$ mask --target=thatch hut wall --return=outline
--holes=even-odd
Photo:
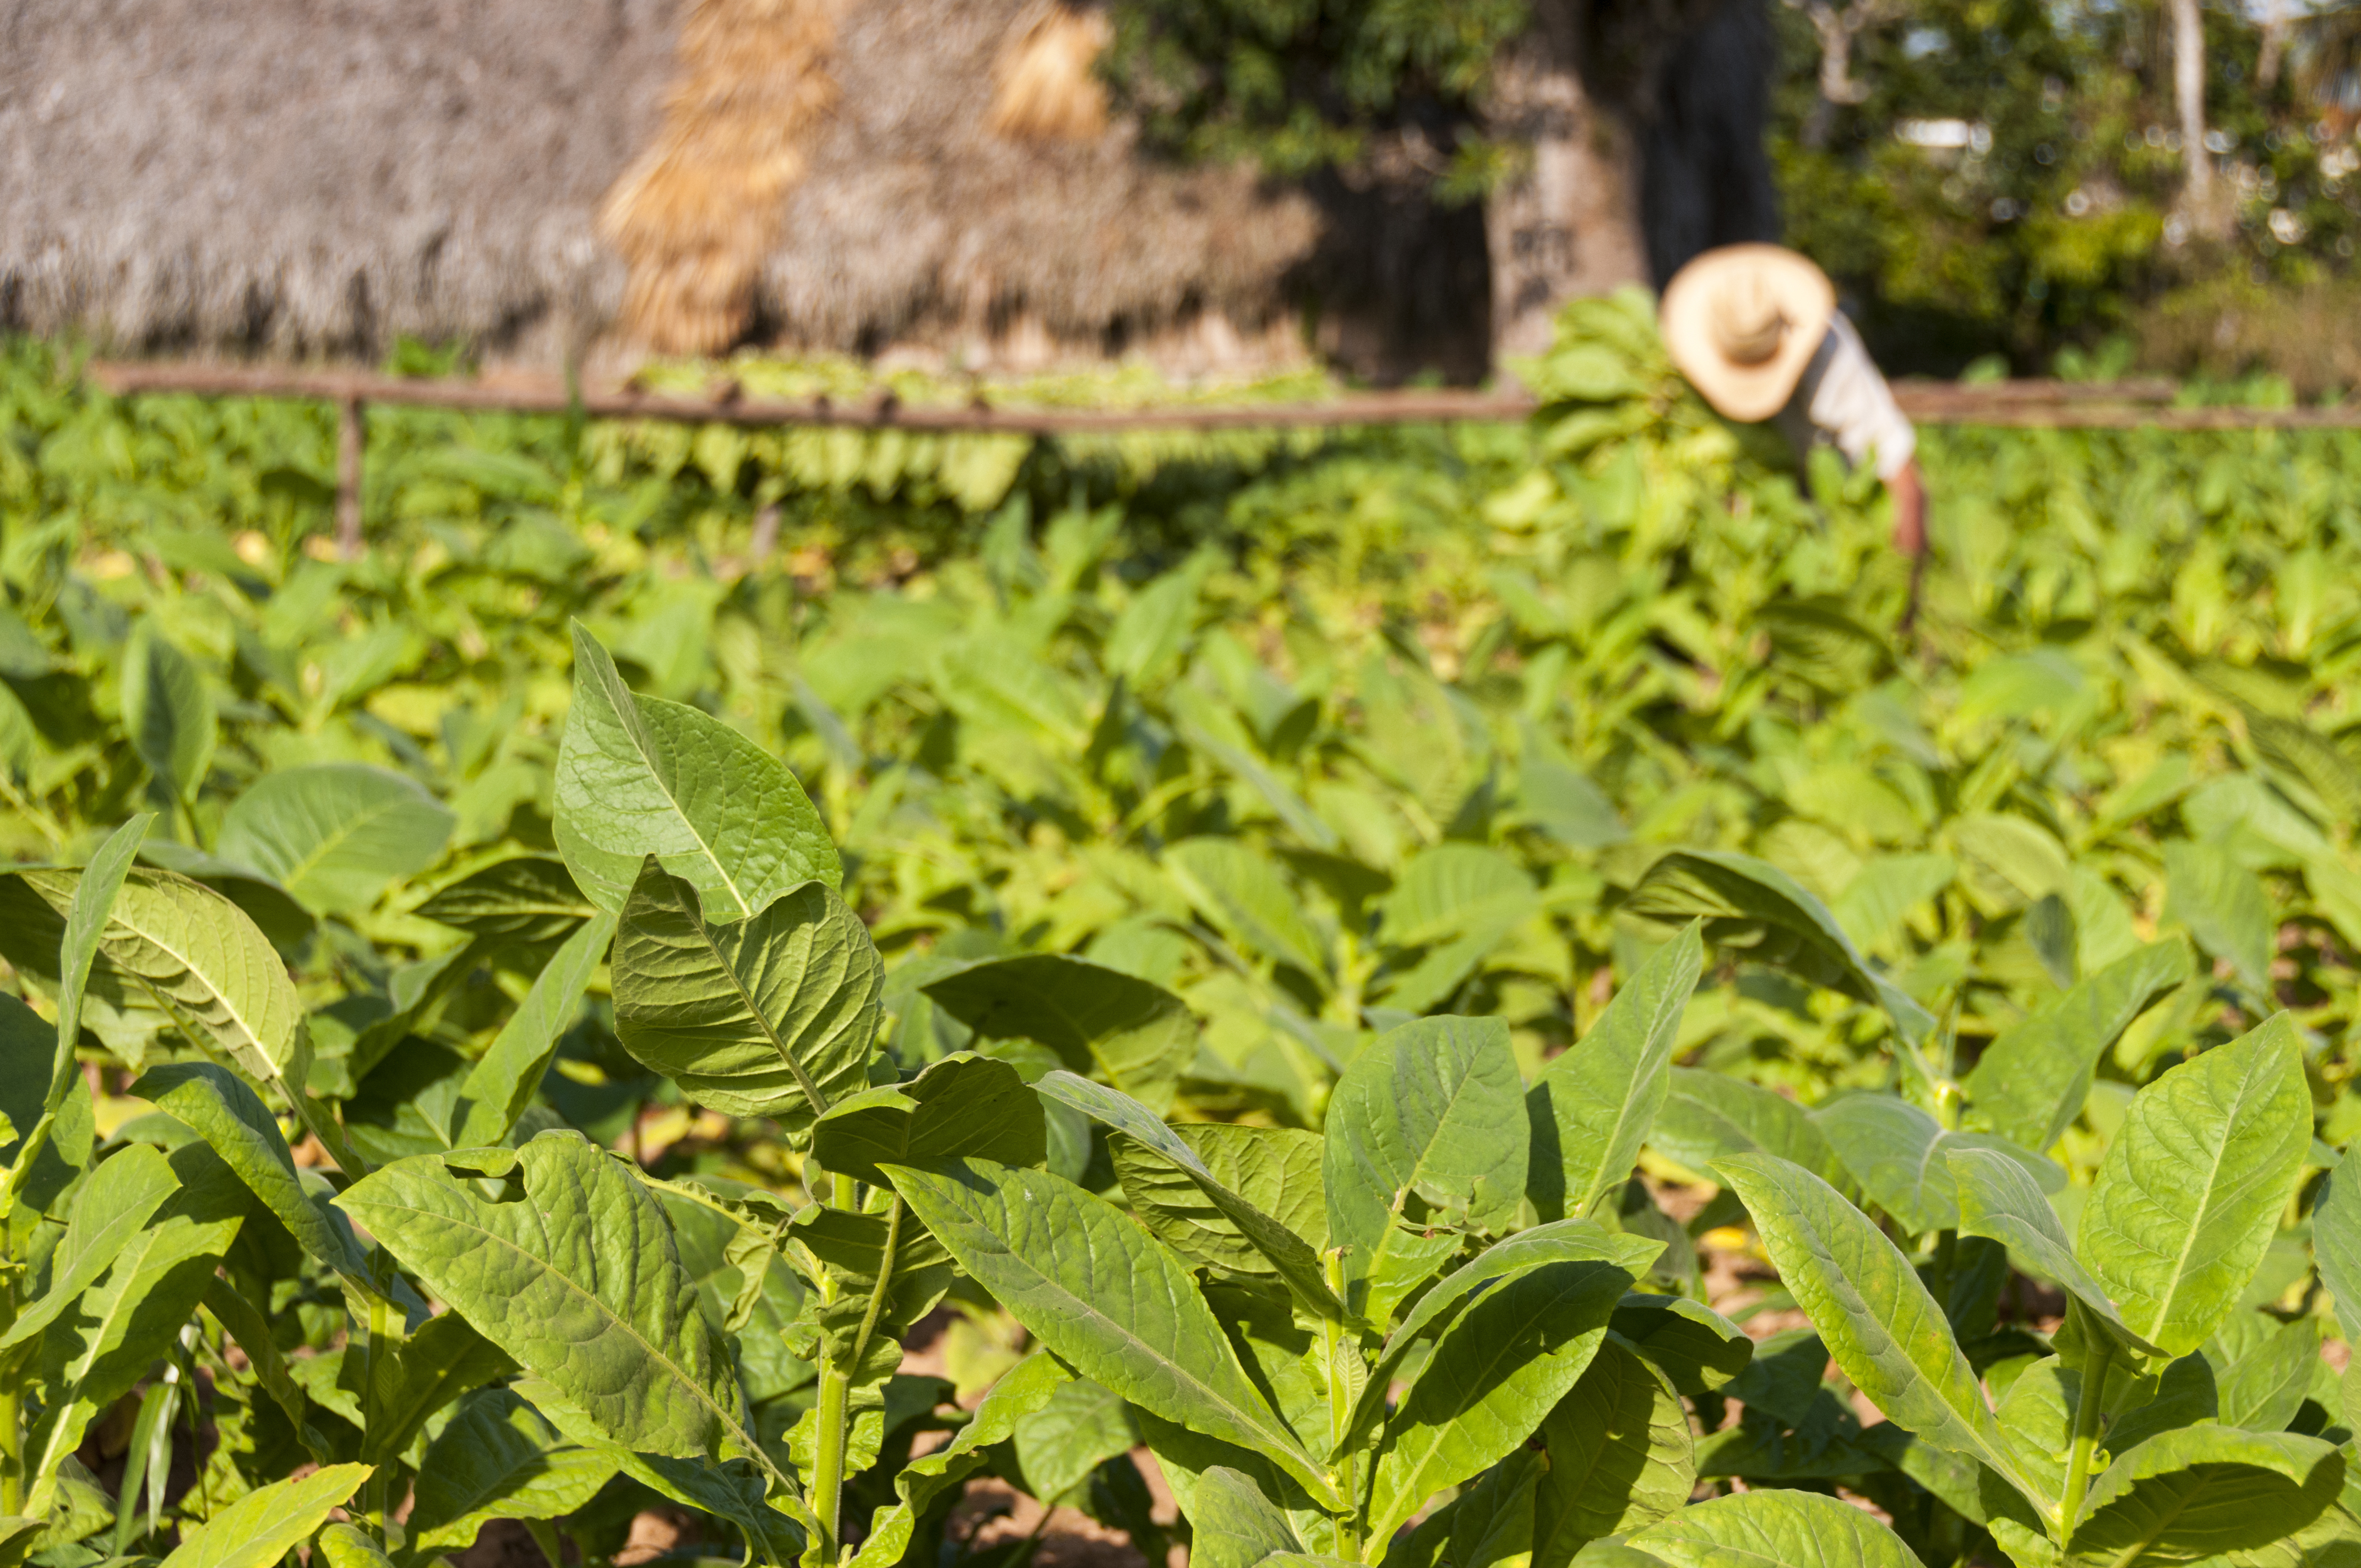
[[[0,16],[0,323],[46,333],[80,329],[123,349],[237,349],[278,355],[376,354],[398,334],[506,343],[569,316],[595,321],[613,313],[622,272],[592,233],[596,203],[652,129],[674,54],[669,0],[601,0],[565,9],[520,0],[16,0]]]
[[[0,12],[0,327],[85,333],[115,350],[373,357],[404,334],[546,363],[594,339],[619,342],[629,269],[598,219],[610,194],[664,138],[682,66],[676,45],[688,0],[15,0]],[[1041,0],[809,0],[834,9],[828,106],[796,135],[794,175],[753,264],[741,335],[787,345],[870,351],[913,344],[974,359],[1161,342],[1263,355],[1288,342],[1288,280],[1318,244],[1320,218],[1308,197],[1266,189],[1244,170],[1177,170],[1142,156],[1120,121],[1084,136],[996,106],[1010,49],[1043,26]],[[774,10],[782,0],[702,0]]]

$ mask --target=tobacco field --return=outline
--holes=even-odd
[[[519,1529],[553,1565],[612,1563],[650,1509],[686,1523],[673,1559],[831,1568],[1025,1568],[1051,1541],[953,1511],[984,1481],[1206,1568],[2345,1568],[2360,1560],[2361,1183],[2338,1167],[2360,1124],[2361,439],[2330,433],[1924,432],[1937,548],[1916,618],[1872,488],[1822,466],[1811,497],[1671,377],[1642,301],[1570,309],[1531,425],[1064,440],[697,429],[373,411],[365,556],[335,556],[333,413],[295,404],[104,398],[49,348],[7,346],[0,398],[0,1567],[414,1568]],[[747,367],[751,391],[834,389],[827,367]],[[1038,387],[1053,401],[1137,398],[1115,378]]]

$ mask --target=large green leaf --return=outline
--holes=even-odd
[[[1040,1101],[1011,1064],[959,1052],[928,1065],[915,1080],[868,1090],[837,1102],[813,1127],[812,1152],[825,1168],[875,1185],[886,1184],[880,1165],[922,1163],[954,1155],[972,1155],[1016,1166],[1040,1165],[1046,1157],[1046,1125]]]
[[[739,1378],[752,1405],[809,1385],[817,1375],[811,1362],[790,1354],[788,1335],[810,1292],[798,1274],[776,1255],[774,1236],[786,1208],[768,1200],[769,1196],[716,1178],[692,1182],[651,1182],[670,1223],[683,1266],[697,1284],[702,1306],[710,1321],[735,1336]]]
[[[2305,1528],[2335,1500],[2344,1479],[2344,1461],[2331,1443],[2292,1433],[2262,1434],[2207,1424],[2158,1433],[2121,1454],[2092,1484],[2069,1538],[2065,1563],[2122,1568],[2155,1568],[2268,1545]]]
[[[2114,1418],[2105,1432],[2110,1452],[2122,1454],[2157,1433],[2219,1419],[2219,1394],[2214,1368],[2202,1353],[2195,1353],[2166,1364],[2157,1377],[2153,1398]]]
[[[1878,855],[1863,865],[1829,904],[1830,914],[1859,947],[1865,948],[1881,945],[1911,911],[1939,894],[1956,880],[1959,865],[1949,857],[1939,852]]]
[[[422,1464],[406,1529],[413,1544],[424,1551],[456,1552],[471,1547],[483,1525],[494,1519],[544,1519],[560,1517],[584,1505],[617,1471],[612,1456],[569,1442],[537,1411],[506,1388],[487,1388],[469,1395],[429,1447]]]
[[[609,948],[618,924],[615,916],[598,911],[577,927],[536,975],[526,994],[489,1046],[467,1072],[453,1107],[449,1137],[454,1147],[490,1145],[504,1140],[530,1102],[560,1041],[580,1011],[582,999]]]
[[[1903,1255],[1870,1220],[1819,1178],[1788,1161],[1759,1154],[1727,1156],[1717,1166],[1744,1202],[1785,1286],[1809,1317],[1839,1367],[1889,1418],[1938,1448],[1982,1463],[2038,1501],[2013,1454],[1938,1303]]]
[[[1198,1025],[1179,998],[1148,981],[1080,959],[1056,954],[1030,954],[971,965],[921,987],[939,1007],[987,1039],[1027,1039],[1048,1047],[1073,1071],[1104,1080],[1161,1114],[1170,1109],[1180,1075],[1194,1061],[1198,1047]]]
[[[1687,1507],[1630,1537],[1626,1547],[1673,1568],[1918,1568],[1918,1560],[1894,1532],[1869,1513],[1829,1496],[1786,1489],[1758,1489]]]
[[[624,910],[611,958],[617,1035],[635,1058],[676,1081],[690,1098],[730,1114],[774,1117],[799,1145],[814,1118],[836,1101],[864,1087],[881,1014],[883,962],[858,916],[827,886],[811,883],[786,892],[747,919],[715,927],[699,915],[693,887],[650,859]]]
[[[1530,1443],[1490,1469],[1450,1503],[1433,1511],[1411,1532],[1411,1560],[1424,1561],[1417,1544],[1421,1531],[1441,1523],[1448,1528],[1447,1561],[1456,1568],[1492,1568],[1510,1562],[1527,1563],[1535,1542],[1536,1487],[1544,1467],[1541,1455]]]
[[[194,1142],[168,1155],[177,1188],[145,1226],[126,1244],[108,1270],[39,1338],[36,1362],[48,1401],[27,1434],[25,1474],[31,1479],[27,1508],[36,1516],[45,1512],[66,1459],[79,1445],[91,1420],[142,1380],[191,1318],[249,1210],[250,1198],[236,1178],[208,1146]]]
[[[516,1364],[500,1348],[483,1336],[461,1314],[447,1312],[429,1319],[388,1353],[369,1358],[368,1370],[375,1386],[361,1457],[375,1462],[390,1461],[404,1453],[434,1415],[471,1389],[517,1372]]]
[[[847,1568],[891,1568],[907,1549],[918,1519],[947,1493],[984,1464],[987,1448],[1010,1439],[1020,1420],[1042,1409],[1071,1376],[1049,1352],[1037,1351],[1000,1377],[968,1422],[945,1446],[913,1461],[895,1476],[896,1501],[873,1514],[870,1530]]]
[[[1382,1541],[1439,1490],[1463,1482],[1507,1454],[1530,1437],[1593,1361],[1616,1305],[1631,1284],[1629,1273],[1604,1262],[1565,1262],[1525,1272],[1477,1301],[1444,1331],[1420,1376],[1385,1426],[1376,1457],[1368,1519],[1368,1539]]]
[[[1419,1297],[1411,1310],[1386,1339],[1349,1414],[1342,1450],[1357,1442],[1385,1414],[1407,1367],[1412,1378],[1422,1374],[1411,1355],[1429,1339],[1455,1322],[1467,1308],[1537,1270],[1559,1265],[1602,1263],[1632,1276],[1647,1268],[1663,1245],[1647,1238],[1609,1233],[1586,1220],[1552,1222],[1510,1236],[1448,1275]]]
[[[1040,1341],[1078,1371],[1170,1420],[1270,1457],[1317,1496],[1335,1501],[1334,1485],[1252,1384],[1182,1263],[1115,1207],[1047,1171],[1014,1169],[983,1160],[951,1159],[923,1168],[890,1166],[885,1172],[902,1196],[968,1272]]]
[[[43,1114],[53,1116],[63,1100],[74,1070],[84,994],[114,905],[154,816],[142,813],[117,828],[94,853],[76,885],[60,946],[57,1050],[42,1106]]]
[[[1056,1500],[1085,1482],[1101,1463],[1125,1455],[1140,1443],[1139,1433],[1126,1401],[1112,1390],[1082,1379],[1061,1384],[1043,1408],[1016,1423],[1011,1442],[1026,1492],[1038,1499]]]
[[[1538,729],[1529,728],[1519,778],[1519,803],[1544,832],[1572,849],[1591,850],[1627,841],[1631,831],[1618,815],[1611,798],[1588,775],[1567,761]]]
[[[438,890],[417,907],[413,913],[478,936],[525,942],[559,941],[599,910],[586,898],[562,860],[551,856],[525,855],[497,861]]]
[[[207,772],[217,737],[215,707],[203,675],[188,657],[157,631],[153,620],[142,620],[134,629],[124,656],[120,692],[124,727],[134,750],[175,800],[192,800]]]
[[[1763,1152],[1791,1161],[1839,1186],[1849,1183],[1850,1176],[1823,1131],[1798,1104],[1770,1090],[1719,1072],[1675,1067],[1669,1070],[1669,1090],[1647,1139],[1650,1146],[1700,1173],[1729,1154]]]
[[[1329,1099],[1323,1159],[1331,1245],[1344,1247],[1351,1310],[1381,1323],[1398,1299],[1422,1279],[1451,1248],[1448,1226],[1504,1229],[1521,1201],[1529,1168],[1530,1124],[1506,1023],[1499,1020],[1443,1017],[1416,1020],[1383,1034],[1349,1064]]]
[[[2001,1242],[2023,1269],[2051,1280],[2082,1303],[2116,1339],[2142,1354],[2161,1354],[2158,1349],[2125,1326],[2103,1288],[2078,1260],[2049,1202],[2016,1157],[1987,1149],[1955,1147],[1947,1157],[1957,1185],[1960,1234]]]
[[[2167,916],[2183,923],[2205,952],[2230,961],[2238,977],[2254,994],[2266,999],[2272,995],[2269,969],[2276,927],[2268,899],[2256,875],[2239,864],[2224,846],[2175,839],[2165,843]]]
[[[1235,1249],[1263,1266],[1247,1271],[1277,1277],[1314,1315],[1334,1320],[1344,1310],[1326,1283],[1319,1258],[1307,1240],[1221,1181],[1187,1141],[1140,1102],[1072,1074],[1054,1070],[1037,1086],[1043,1096],[1096,1119],[1158,1159],[1177,1179],[1147,1177],[1140,1160],[1126,1156],[1134,1176],[1126,1184],[1127,1197],[1136,1184],[1148,1196],[1143,1218],[1148,1226],[1191,1261],[1218,1266]],[[1185,1183],[1211,1213],[1202,1219],[1176,1199],[1179,1184]]]
[[[0,1235],[13,1235],[19,1247],[90,1161],[93,1140],[93,1100],[87,1081],[70,1067],[65,1091],[53,1116],[48,1108],[48,1093],[61,1053],[58,1029],[14,995],[0,991],[0,1116],[7,1120],[0,1129],[0,1157],[7,1161],[7,1180],[0,1190],[0,1203],[13,1191],[13,1208],[0,1208]],[[48,1135],[28,1150],[44,1118],[50,1120]]]
[[[182,1063],[154,1069],[132,1085],[132,1092],[179,1120],[205,1139],[255,1196],[316,1260],[342,1273],[358,1276],[366,1271],[353,1238],[333,1215],[315,1206],[304,1190],[290,1150],[273,1117],[250,1088],[230,1072],[209,1063]]]
[[[1244,843],[1230,839],[1206,837],[1185,839],[1166,849],[1163,864],[1184,895],[1223,935],[1252,955],[1292,966],[1323,983],[1328,970],[1323,944],[1301,914],[1299,900],[1277,865]]]
[[[99,952],[115,970],[137,984],[197,1033],[199,1043],[227,1057],[247,1075],[265,1082],[283,1076],[295,1056],[302,1006],[280,958],[250,917],[223,894],[173,872],[135,866],[126,875],[99,938]],[[20,873],[24,882],[61,916],[70,914],[82,872],[32,870]]]
[[[0,1339],[0,1354],[28,1342],[43,1332],[105,1272],[179,1186],[180,1179],[162,1153],[149,1146],[132,1145],[99,1163],[74,1194],[63,1234],[51,1255],[49,1287],[41,1296],[21,1308],[14,1323]]]
[[[378,1542],[360,1528],[346,1522],[333,1522],[320,1531],[313,1549],[328,1568],[396,1568],[392,1561]]]
[[[1666,1376],[1679,1393],[1691,1397],[1719,1388],[1749,1367],[1755,1344],[1741,1327],[1703,1304],[1687,1298],[1631,1294],[1620,1304],[1611,1325],[1614,1335]]]
[[[1129,598],[1107,635],[1103,655],[1106,670],[1135,685],[1159,675],[1183,648],[1198,605],[1202,573],[1185,566],[1155,578]]]
[[[1749,856],[1727,851],[1679,850],[1656,861],[1623,907],[1634,914],[1706,917],[1717,923],[1708,935],[1720,940],[1725,931],[1742,927],[1758,938],[1749,956],[1786,967],[1812,982],[1839,990],[1883,1009],[1905,1039],[1916,1045],[1932,1035],[1933,1016],[1870,965],[1823,904],[1777,867]]]
[[[368,1464],[349,1464],[323,1467],[303,1477],[277,1482],[253,1491],[187,1532],[180,1546],[164,1559],[164,1568],[269,1568],[319,1529],[332,1510],[352,1497],[371,1473]]]
[[[802,883],[818,880],[833,889],[842,879],[840,859],[805,791],[783,764],[722,722],[684,704],[633,696],[603,648],[577,623],[574,628],[575,696],[563,735],[554,784],[556,844],[583,892],[601,907],[620,914],[651,854],[696,889],[710,919],[730,921],[749,918]]]
[[[1249,1476],[1265,1497],[1280,1506],[1300,1539],[1324,1551],[1337,1545],[1334,1511],[1315,1500],[1292,1475],[1269,1457],[1169,1420],[1137,1406],[1133,1412],[1140,1431],[1183,1516],[1193,1510],[1196,1490],[1203,1475],[1216,1467],[1231,1468]]]
[[[2311,1139],[2312,1108],[2294,1026],[2280,1014],[2240,1038],[2169,1069],[2135,1096],[2082,1207],[2078,1252],[2133,1332],[2176,1356],[2194,1349],[2213,1333],[2254,1275],[2298,1179]]]
[[[1192,1496],[1190,1520],[1194,1533],[1190,1563],[1201,1568],[1254,1568],[1274,1553],[1300,1553],[1303,1547],[1283,1511],[1264,1497],[1249,1476],[1229,1467],[1215,1466],[1202,1473]]]
[[[620,1162],[571,1132],[543,1134],[518,1149],[413,1157],[384,1167],[344,1193],[336,1202],[476,1329],[523,1367],[553,1384],[617,1441],[636,1451],[685,1458],[756,1451],[719,1334],[697,1306],[696,1287],[679,1262],[669,1227],[653,1194]],[[485,1195],[478,1176],[517,1182],[522,1197],[501,1202]]]
[[[2088,978],[1993,1039],[1963,1082],[1971,1100],[1965,1121],[1970,1127],[1996,1133],[2027,1148],[2044,1152],[2054,1146],[2081,1109],[2099,1058],[2146,1008],[2190,977],[2191,960],[2186,943],[2175,938],[2145,946]]]
[[[530,1376],[516,1379],[510,1387],[569,1442],[608,1459],[624,1475],[682,1507],[715,1516],[737,1527],[776,1563],[797,1562],[807,1541],[817,1534],[816,1519],[775,1470],[759,1470],[743,1456],[723,1462],[636,1450],[618,1441],[551,1381]]]
[[[220,1323],[246,1355],[258,1380],[297,1430],[299,1439],[314,1458],[325,1463],[327,1445],[307,1423],[309,1402],[302,1386],[294,1380],[278,1347],[272,1329],[261,1311],[245,1299],[226,1279],[217,1276],[207,1284],[203,1299],[203,1309]]]
[[[56,1059],[60,1054],[58,1028],[13,993],[0,991],[0,1117],[6,1121],[0,1128],[0,1153],[13,1168],[24,1151],[25,1141],[45,1113],[46,1092]]]
[[[1948,1157],[1954,1150],[1982,1150],[2017,1161],[2036,1182],[2056,1190],[2065,1185],[2065,1172],[2049,1161],[1993,1135],[1947,1131],[1927,1113],[1892,1094],[1861,1093],[1833,1100],[1811,1115],[1867,1195],[1911,1233],[1959,1228],[1960,1201]]]
[[[1513,1234],[1488,1248],[1425,1291],[1384,1342],[1371,1375],[1357,1401],[1349,1430],[1357,1436],[1382,1414],[1397,1373],[1419,1342],[1453,1320],[1465,1307],[1536,1270],[1555,1265],[1598,1262],[1636,1276],[1651,1264],[1664,1245],[1650,1238],[1608,1232],[1593,1222],[1576,1219],[1548,1223]]]
[[[2315,1204],[2312,1215],[2312,1245],[2318,1276],[2333,1296],[2339,1322],[2349,1343],[2361,1343],[2361,1168],[2348,1168],[2341,1164],[2328,1177],[2326,1187]]]
[[[1323,1146],[1318,1135],[1301,1129],[1193,1122],[1173,1126],[1168,1131],[1203,1168],[1213,1182],[1319,1251],[1326,1243],[1326,1212],[1321,1169]],[[1275,1265],[1202,1190],[1195,1171],[1136,1139],[1123,1138],[1110,1143],[1112,1163],[1134,1212],[1149,1229],[1185,1258],[1233,1278],[1275,1279]]]
[[[2217,1412],[2222,1423],[2267,1433],[2286,1430],[2314,1388],[2322,1368],[2320,1320],[2306,1316],[2282,1324],[2272,1319],[2259,1341],[2218,1371]]]
[[[1528,1092],[1532,1140],[1529,1191],[1543,1220],[1584,1215],[1628,1178],[1670,1088],[1667,1069],[1683,1014],[1703,964],[1700,928],[1694,924],[1659,951],[1621,988],[1582,1040],[1550,1062]]]
[[[345,913],[368,907],[392,883],[434,863],[456,822],[453,814],[418,784],[403,774],[360,763],[327,763],[269,772],[235,800],[224,817],[214,851],[221,859],[262,872],[315,912]]]
[[[1527,872],[1510,855],[1489,847],[1447,840],[1421,850],[1403,865],[1392,888],[1379,903],[1381,940],[1399,947],[1423,947],[1481,928],[1514,925],[1539,908],[1539,896]]]
[[[26,868],[0,872],[0,954],[24,981],[36,983],[56,995],[62,988],[60,959],[68,917],[83,872],[73,869]],[[128,1065],[138,1066],[155,1047],[159,1034],[175,1027],[170,1014],[138,981],[115,968],[102,949],[90,968],[78,1003],[78,1026],[97,1037]],[[60,1041],[55,1017],[38,1018],[38,1029],[49,1036],[38,1056],[0,1081],[0,1107],[8,1113],[16,1136],[30,1133],[43,1112],[45,1089],[53,1080]]]
[[[1079,751],[1089,740],[1088,717],[1082,697],[1067,678],[1016,639],[985,634],[940,649],[934,662],[935,691],[965,720],[985,729],[1006,729],[1049,742],[1063,751]]]
[[[1648,1526],[1686,1505],[1697,1481],[1694,1445],[1686,1413],[1676,1392],[1640,1357],[1610,1338],[1599,1350],[1592,1364],[1542,1424],[1550,1464],[1535,1490],[1532,1549],[1534,1568],[1564,1568],[1582,1543]]]

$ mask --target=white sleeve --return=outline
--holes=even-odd
[[[1835,347],[1811,392],[1808,409],[1810,423],[1831,439],[1851,466],[1858,466],[1874,457],[1875,471],[1882,479],[1891,480],[1915,455],[1916,434],[1850,321],[1840,312],[1832,317],[1828,333]]]

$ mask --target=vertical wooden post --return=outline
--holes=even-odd
[[[341,555],[346,560],[358,559],[364,549],[362,492],[366,435],[364,402],[357,397],[347,397],[340,401],[336,512],[337,540]]]

